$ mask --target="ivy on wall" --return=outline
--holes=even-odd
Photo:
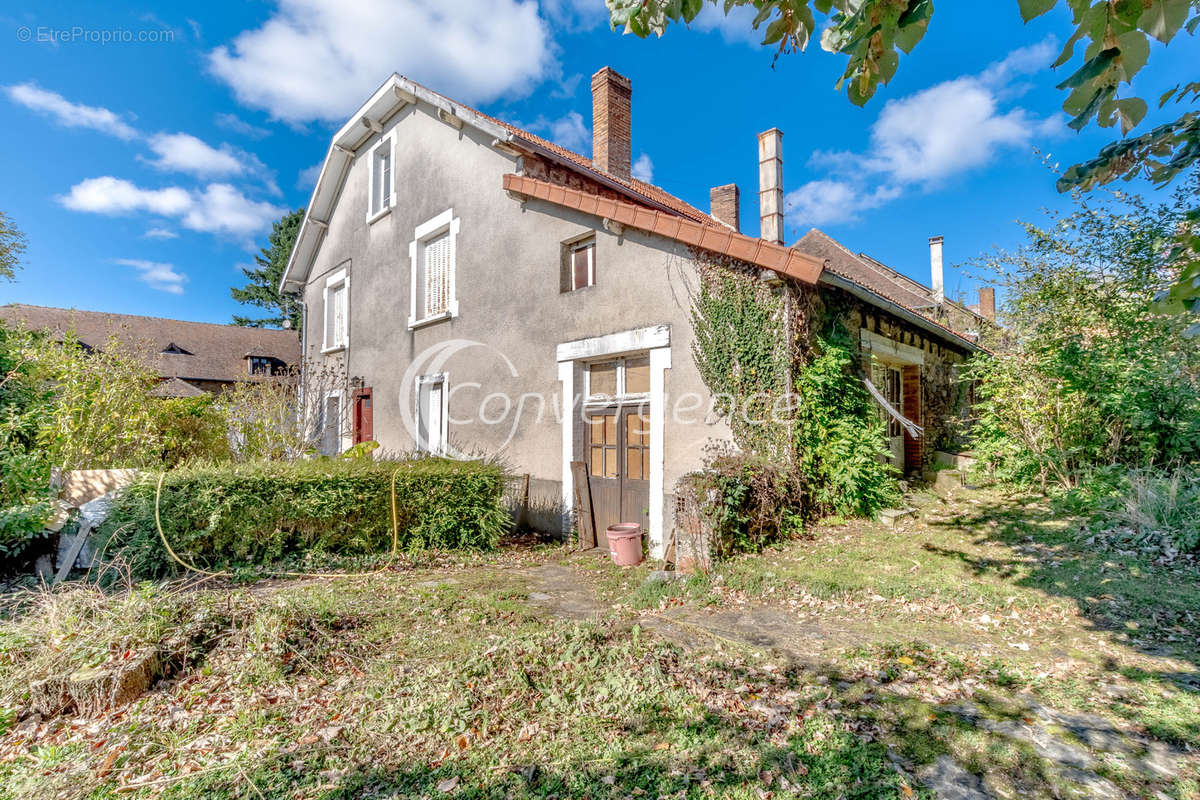
[[[883,422],[860,379],[861,357],[853,337],[842,321],[847,310],[830,304],[830,298],[787,284],[772,285],[759,279],[758,273],[726,264],[710,264],[701,270],[701,287],[691,314],[695,333],[693,354],[701,375],[727,421],[741,455],[716,461],[707,471],[690,476],[688,482],[715,532],[714,553],[733,551],[741,543],[754,542],[757,549],[770,536],[796,532],[800,522],[828,515],[867,516],[898,501],[896,471],[890,463]]]

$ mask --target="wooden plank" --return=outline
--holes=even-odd
[[[588,549],[598,546],[597,534],[595,527],[588,471],[585,463],[581,461],[572,461],[570,465],[572,473],[574,488],[576,517],[579,530],[579,549]]]
[[[78,531],[73,542],[59,568],[58,572],[54,578],[53,584],[57,584],[65,580],[73,567],[85,542],[91,530],[91,524],[85,520],[81,520]]]

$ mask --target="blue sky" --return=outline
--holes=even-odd
[[[832,87],[845,62],[817,48],[772,61],[773,51],[758,47],[744,19],[727,20],[709,8],[692,28],[672,27],[662,39],[641,40],[609,31],[602,0],[282,0],[186,4],[60,2],[27,12],[0,12],[0,144],[7,155],[0,205],[28,235],[29,248],[17,283],[0,283],[0,300],[224,322],[241,310],[228,293],[282,211],[304,205],[331,133],[393,70],[587,154],[590,149],[589,75],[607,63],[633,80],[633,151],[640,170],[655,183],[706,210],[709,186],[736,181],[742,188],[743,231],[757,232],[755,134],[775,125],[783,130],[789,243],[813,225],[927,283],[929,235],[945,235],[947,263],[957,265],[993,248],[1020,244],[1016,218],[1037,219],[1041,207],[1064,207],[1040,151],[1062,165],[1088,158],[1114,134],[1093,128],[1080,135],[1067,130],[1053,76],[1044,69],[1070,31],[1063,11],[1022,26],[1014,0],[987,4],[986,35],[974,32],[982,3],[940,3],[926,39],[866,108],[856,108]],[[1168,50],[1157,45],[1135,88],[1151,98],[1190,72],[1199,54],[1195,40],[1183,33]],[[974,283],[952,268],[946,284],[974,300]]]

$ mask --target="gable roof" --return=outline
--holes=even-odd
[[[71,332],[89,348],[100,349],[112,336],[133,346],[148,345],[155,355],[155,367],[161,377],[169,379],[231,382],[248,378],[247,355],[267,355],[290,365],[298,364],[300,357],[299,337],[295,331],[252,328],[142,316],[16,304],[0,305],[0,319],[11,324],[20,324],[29,329],[46,331],[60,338]],[[175,352],[166,352],[173,344]]]
[[[912,310],[924,313],[938,305],[932,289],[893,269],[864,253],[855,253],[819,229],[812,228],[792,247],[826,261],[826,268]],[[977,311],[944,298],[942,303],[983,320]]]
[[[492,146],[498,149],[537,154],[578,172],[638,204],[671,212],[695,221],[720,225],[714,218],[655,185],[633,178],[625,180],[600,169],[589,159],[513,125],[456,102],[406,77],[393,73],[332,138],[280,286],[282,292],[299,290],[322,239],[339,192],[357,151],[375,134],[374,126],[380,126],[409,104],[422,102],[435,108],[439,117],[456,125],[468,125],[494,137]]]

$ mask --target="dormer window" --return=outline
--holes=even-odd
[[[172,342],[160,352],[164,354],[193,355],[192,353]]]
[[[272,375],[274,358],[259,356],[252,356],[248,358],[250,375]]]

